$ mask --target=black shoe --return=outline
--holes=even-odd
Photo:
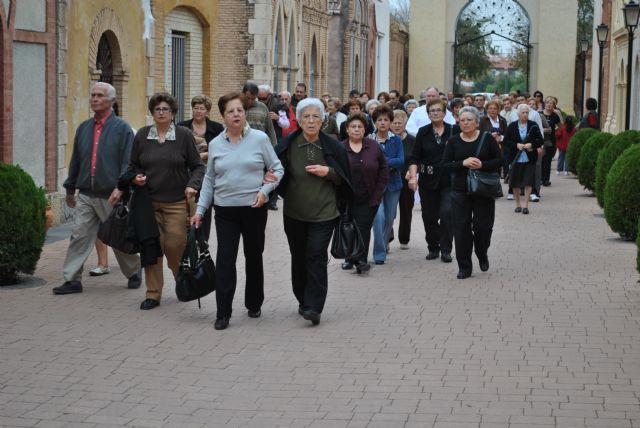
[[[425,260],[433,260],[438,258],[439,256],[439,251],[429,251],[429,252],[425,258],[427,259]]]
[[[523,208],[522,213],[526,215],[527,214],[529,214],[529,209],[527,208]]]
[[[82,293],[83,289],[82,285],[80,281],[68,281],[59,286],[53,288],[53,294],[60,295],[78,293]]]
[[[223,330],[227,328],[229,324],[229,318],[217,318],[214,325],[215,330]]]
[[[129,289],[136,289],[140,288],[142,280],[141,277],[141,272],[139,271],[131,276],[128,280],[128,285],[127,285]]]
[[[304,311],[303,312],[303,308],[304,307],[300,306],[298,308],[298,313],[301,317],[302,316]]]
[[[140,308],[142,310],[150,310],[160,305],[160,302],[156,300],[150,299],[146,299],[141,303]]]
[[[302,315],[305,320],[307,320],[311,321],[313,325],[318,325],[320,322],[320,314],[317,312],[311,309],[306,309],[308,310],[304,310]]]
[[[471,276],[471,272],[467,271],[459,271],[457,275],[457,278],[460,279],[465,279],[470,277]]]
[[[370,263],[360,262],[356,265],[356,272],[359,274],[363,274],[369,272],[370,268]]]
[[[547,187],[551,186],[551,182],[545,182],[541,184],[545,187]]]
[[[442,252],[441,257],[440,257],[442,262],[447,263],[451,263],[452,261],[452,257],[450,253],[448,253]]]
[[[248,310],[248,317],[253,318],[259,318],[261,315],[261,310],[259,309],[256,311],[254,311]]]
[[[278,206],[275,204],[270,204],[267,206],[268,210],[278,211],[276,210],[278,210]]]
[[[343,262],[341,266],[342,270],[349,270],[353,268],[353,264],[354,263],[345,261],[346,262]]]
[[[385,261],[381,260],[376,260],[374,261],[375,265],[384,265],[385,263]]]
[[[522,208],[520,207],[516,207],[514,210],[515,213],[519,213],[522,212]]]
[[[485,272],[489,270],[489,261],[487,257],[486,259],[482,260],[479,261],[480,270],[483,272]]]

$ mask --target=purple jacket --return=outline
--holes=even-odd
[[[347,151],[350,166],[362,159],[362,167],[363,179],[367,187],[370,198],[369,206],[373,207],[379,205],[389,179],[389,171],[385,155],[377,142],[368,138],[364,138],[363,142],[363,146],[360,153],[356,153],[351,149],[348,138],[342,142]]]

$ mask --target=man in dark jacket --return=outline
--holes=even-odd
[[[64,294],[79,293],[83,291],[81,280],[84,263],[90,254],[96,240],[99,224],[107,219],[114,205],[120,200],[122,192],[116,188],[119,176],[127,169],[133,140],[133,132],[130,126],[114,114],[112,109],[116,94],[114,87],[102,81],[92,86],[90,100],[91,108],[94,112],[94,117],[83,122],[76,130],[72,156],[68,170],[68,176],[63,185],[67,195],[65,201],[70,208],[75,208],[74,227],[63,268],[63,276],[65,281],[61,286],[53,288],[53,294]],[[139,256],[126,254],[114,249],[115,256],[123,273],[128,279],[128,288],[139,288],[141,283]]]

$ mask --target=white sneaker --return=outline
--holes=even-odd
[[[564,171],[564,175],[567,176],[569,175],[569,172],[568,171]]]
[[[403,244],[401,243],[400,245],[400,249],[405,250],[409,249],[409,245],[407,244]]]
[[[562,173],[560,171],[556,171],[556,175],[560,175]]]
[[[110,273],[110,269],[108,266],[104,267],[100,266],[95,267],[97,268],[92,269],[89,273],[90,276],[99,276],[103,275],[108,274]]]
[[[534,202],[538,202],[540,199],[537,195],[533,194],[531,194],[530,197],[530,201]]]
[[[513,194],[508,194],[507,196],[507,200],[514,200],[514,198]]]

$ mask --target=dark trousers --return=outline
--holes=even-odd
[[[442,189],[428,189],[421,186],[419,189],[421,204],[422,216],[425,232],[425,237],[429,252],[440,251],[444,253],[451,253],[453,236],[451,225],[452,206],[451,205],[451,188],[449,187]]]
[[[364,243],[365,253],[355,260],[351,260],[349,261],[367,263],[368,259],[368,255],[371,233],[373,222],[379,207],[379,205],[372,207],[367,203],[355,204],[352,207],[352,216],[361,235]]]
[[[217,318],[231,317],[237,277],[236,268],[236,262],[240,238],[242,236],[245,261],[246,283],[245,288],[245,307],[253,312],[260,309],[264,300],[264,282],[262,254],[264,249],[267,214],[266,205],[259,208],[243,207],[223,207],[215,205],[215,222],[217,237],[216,277]]]
[[[400,195],[399,202],[399,216],[398,239],[401,244],[408,244],[410,240],[412,215],[415,199],[415,192],[409,189],[407,180],[402,180],[403,184]]]
[[[205,212],[205,213],[202,219],[202,224],[201,228],[202,228],[203,235],[207,241],[208,243],[208,239],[209,241],[212,222],[212,214],[213,206],[210,206]]]
[[[550,183],[551,168],[551,164],[554,157],[556,153],[556,147],[555,145],[551,147],[545,147],[545,153],[543,157],[542,162],[541,169],[542,167],[541,173],[542,177],[541,178],[542,183]]]
[[[472,273],[472,252],[475,246],[475,253],[479,260],[486,259],[490,244],[495,214],[495,200],[491,198],[486,198],[468,195],[462,192],[452,191],[451,197],[452,205],[452,226],[455,239],[456,258],[460,271]]]
[[[327,271],[328,257],[328,248],[338,219],[321,222],[306,222],[294,219],[283,215],[285,233],[288,241],[291,254],[291,264],[292,286],[294,294],[303,310],[308,309],[321,313],[325,303],[328,286],[328,275]]]

